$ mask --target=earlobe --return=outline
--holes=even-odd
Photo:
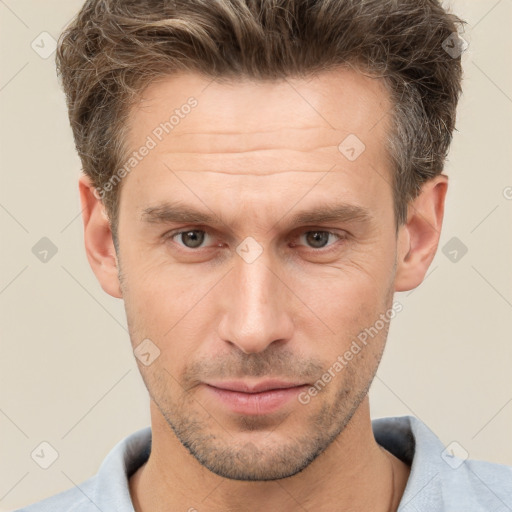
[[[407,222],[399,228],[397,258],[397,270],[395,278],[395,291],[406,291],[415,288],[422,282],[435,255],[438,246],[444,213],[444,206],[448,183],[448,176],[440,174],[424,184],[419,195],[409,204]]]
[[[113,297],[122,298],[118,274],[118,263],[109,220],[100,197],[95,193],[95,189],[88,176],[82,175],[79,180],[79,188],[84,228],[84,239],[87,258],[92,269],[104,291]]]

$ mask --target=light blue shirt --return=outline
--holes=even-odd
[[[451,443],[446,448],[440,440],[423,422],[412,416],[378,418],[371,421],[376,441],[387,450],[411,466],[411,472],[398,511],[405,512],[512,512],[512,466],[498,464],[464,458],[462,448]],[[129,477],[148,459],[151,446],[151,428],[147,427],[130,435],[118,443],[105,458],[97,474],[79,485],[27,507],[15,512],[99,512],[134,512],[129,490]]]

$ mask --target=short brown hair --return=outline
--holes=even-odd
[[[348,65],[385,80],[393,105],[391,129],[387,140],[387,148],[395,169],[393,188],[397,227],[406,220],[408,202],[417,195],[423,183],[442,172],[454,128],[462,77],[461,58],[445,51],[447,39],[456,37],[458,26],[466,22],[444,10],[437,0],[150,0],[87,0],[81,10],[60,35],[56,57],[57,71],[65,92],[76,147],[86,173],[96,188],[102,189],[125,159],[128,149],[124,145],[130,110],[146,86],[155,80],[182,70],[196,72],[210,78],[275,80],[291,77],[302,77],[340,66]],[[120,186],[113,188],[102,197],[116,242]]]

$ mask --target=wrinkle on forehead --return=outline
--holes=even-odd
[[[316,172],[327,172],[338,164],[343,165],[341,157],[335,148],[330,152],[315,152],[299,153],[293,150],[279,149],[243,153],[197,154],[193,153],[185,154],[168,154],[164,164],[170,170],[176,172],[210,172],[242,174],[246,173],[253,173],[263,175],[287,172],[307,171]]]
[[[197,98],[197,105],[172,130],[158,146],[165,145],[166,150],[185,145],[213,146],[226,143],[227,151],[244,150],[244,146],[259,147],[273,147],[277,144],[293,147],[299,145],[324,144],[331,145],[339,144],[348,133],[356,133],[360,138],[377,139],[382,135],[383,120],[390,107],[389,95],[381,80],[370,78],[354,71],[341,69],[323,73],[310,80],[288,79],[269,83],[265,82],[238,81],[220,84],[193,74],[181,74],[152,84],[146,89],[143,100],[133,109],[130,121],[130,146],[134,147],[157,126],[167,119],[191,97]],[[206,151],[197,146],[198,151]]]
[[[131,121],[131,147],[138,148],[159,124],[171,115],[193,95],[199,103],[174,126],[126,178],[131,202],[136,198],[170,195],[178,188],[191,197],[190,187],[201,198],[214,196],[222,203],[229,202],[229,194],[237,193],[246,200],[254,197],[250,194],[266,194],[278,203],[288,196],[292,202],[299,199],[307,190],[335,187],[346,196],[356,198],[364,189],[366,195],[379,193],[384,179],[390,183],[391,169],[384,144],[386,140],[388,97],[382,83],[354,72],[342,71],[336,74],[327,74],[310,81],[285,81],[273,84],[240,82],[229,85],[212,83],[205,89],[206,82],[194,75],[174,77],[148,87],[141,107],[134,110]],[[365,151],[354,161],[349,161],[339,149],[339,145],[349,134],[355,134],[365,145]]]
[[[336,130],[320,127],[290,127],[277,130],[249,132],[232,132],[228,133],[210,132],[198,132],[178,133],[169,137],[165,152],[185,153],[192,152],[199,154],[206,153],[212,154],[221,153],[245,153],[253,151],[263,151],[275,149],[288,149],[304,153],[331,148],[336,149],[349,133],[347,130]]]

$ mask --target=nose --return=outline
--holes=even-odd
[[[291,310],[293,306],[293,296],[275,270],[271,268],[267,258],[262,255],[254,262],[248,263],[241,258],[236,258],[233,269],[228,275],[228,282],[222,302],[222,316],[218,328],[218,334],[223,340],[236,346],[246,354],[264,351],[270,344],[279,342],[283,343],[291,339],[294,326],[292,321]]]

